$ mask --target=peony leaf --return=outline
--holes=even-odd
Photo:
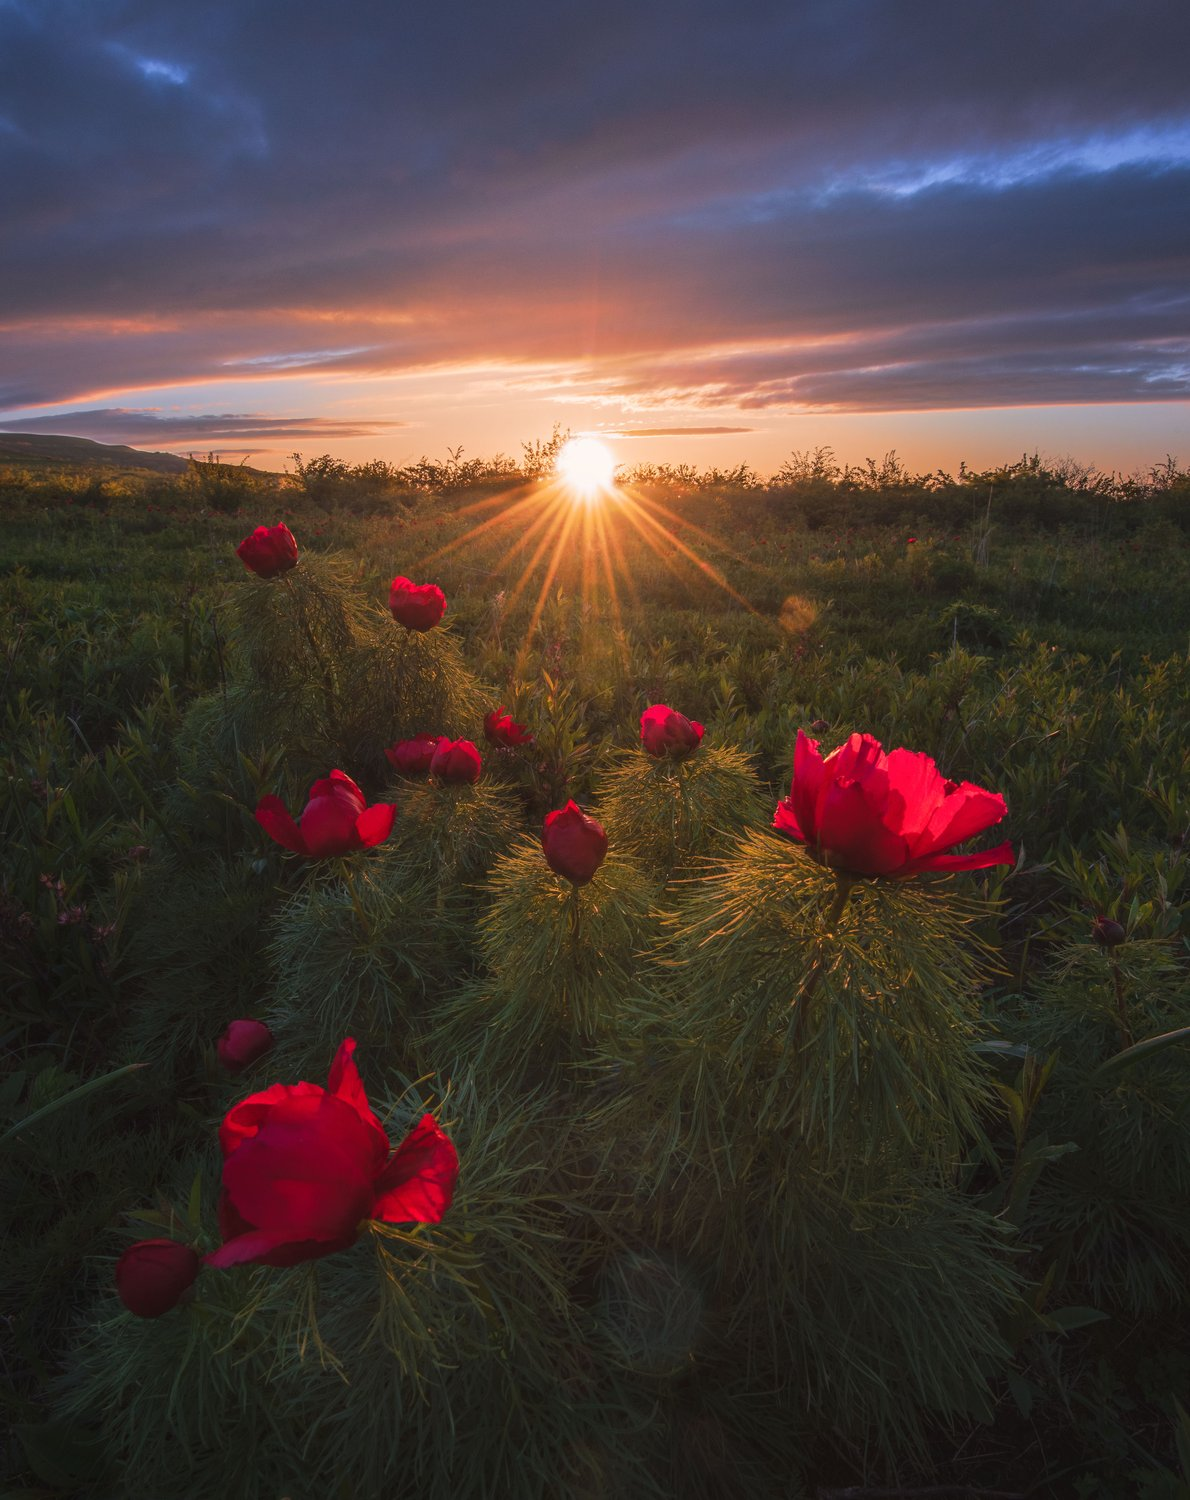
[[[89,1080],[37,1110],[12,1126],[0,1136],[1,1145],[47,1115],[92,1093],[123,1076],[146,1067],[147,1063],[131,1063]]]
[[[1100,1065],[1092,1076],[1092,1082],[1096,1084],[1111,1080],[1119,1072],[1137,1062],[1178,1043],[1190,1040],[1190,1025],[1144,1039],[1117,1053]]]

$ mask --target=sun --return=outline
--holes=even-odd
[[[575,498],[591,502],[613,488],[616,464],[615,457],[607,446],[597,439],[589,437],[573,438],[562,447],[555,460],[555,470],[559,479]]]

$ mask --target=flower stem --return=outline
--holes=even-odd
[[[289,572],[281,573],[281,580],[290,593],[298,621],[309,645],[322,679],[328,718],[328,730],[333,730],[337,715],[337,692],[330,665],[311,628],[304,602],[290,579]]]
[[[836,871],[835,877],[836,883],[835,896],[827,915],[814,962],[800,990],[791,1003],[796,1007],[793,1028],[790,1040],[795,1048],[799,1041],[807,1012],[827,964],[827,945],[833,938],[835,930],[844,912],[856,881]]]
[[[578,886],[572,885],[568,899],[569,939],[572,962],[577,964],[579,947],[579,939],[581,924],[581,906]]]
[[[351,865],[345,862],[344,867],[344,880],[363,938],[368,941],[371,936],[370,924],[362,902],[356,882],[355,872]]]
[[[1116,1002],[1117,1015],[1116,1022],[1120,1035],[1122,1045],[1125,1049],[1133,1045],[1133,1037],[1129,1023],[1123,978],[1116,953],[1109,949],[1108,954],[1111,969]]]

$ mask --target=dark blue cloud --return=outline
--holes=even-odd
[[[904,0],[764,0],[611,0],[599,7],[512,0],[500,7],[331,5],[328,0],[0,0],[0,403],[9,409],[158,384],[326,368],[386,372],[477,358],[561,362],[586,370],[594,390],[695,401],[881,407],[1149,399],[1185,395],[1186,286],[1190,286],[1190,109],[1184,87],[1190,8],[1158,0]]]

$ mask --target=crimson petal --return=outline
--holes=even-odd
[[[895,872],[899,877],[923,872],[940,871],[975,870],[1001,865],[1010,867],[1015,865],[1016,858],[1010,841],[1006,841],[992,849],[969,854],[949,855],[941,853],[933,854],[911,860],[901,869]]]
[[[374,1136],[356,1110],[335,1095],[321,1092],[320,1097],[304,1096],[284,1100],[270,1110],[255,1135],[236,1148],[224,1161],[223,1186],[232,1204],[244,1220],[287,1241],[340,1239],[349,1235],[368,1214],[376,1165]]]
[[[1003,819],[1007,812],[1005,798],[966,781],[944,798],[931,817],[913,853],[918,858],[949,848],[981,833]]]
[[[308,853],[305,841],[299,828],[279,797],[270,794],[262,798],[255,812],[256,822],[278,843],[289,850],[304,855]]]
[[[357,819],[355,827],[362,848],[372,848],[385,841],[391,833],[397,810],[396,805],[379,803],[367,808]]]
[[[438,1223],[450,1205],[458,1175],[458,1160],[455,1148],[430,1113],[426,1113],[396,1150],[376,1183],[371,1217],[390,1223]]]

